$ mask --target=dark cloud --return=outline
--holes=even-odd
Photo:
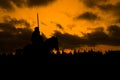
[[[27,0],[27,3],[29,7],[37,6],[42,5],[47,5],[52,2],[56,0]]]
[[[32,31],[29,27],[21,28],[16,28],[15,24],[20,24],[22,23],[18,21],[19,22],[14,21],[16,22],[12,21],[9,21],[9,23],[7,22],[0,23],[0,50],[3,51],[15,51],[16,48],[22,47],[26,45],[26,44],[30,42],[30,36],[31,38]],[[26,24],[21,24],[23,25],[24,25]]]
[[[80,47],[81,43],[85,43],[83,42],[85,41],[76,35],[72,35],[67,33],[62,34],[61,32],[57,31],[55,31],[54,35],[58,37],[59,41],[59,43],[60,47],[64,48],[68,48],[72,49],[78,47]]]
[[[120,12],[120,9],[119,11],[120,7],[120,2],[117,3],[113,5],[113,4],[100,5],[98,7],[102,10],[106,12],[111,12],[117,14],[119,17],[120,15],[119,16]]]
[[[103,10],[107,11],[112,10],[117,10],[118,11],[120,7],[120,2],[119,2],[115,4],[110,3],[112,4],[108,3],[110,4],[99,5],[98,7]]]
[[[0,28],[1,32],[14,32],[16,29],[12,24],[6,23],[0,23]]]
[[[4,16],[3,18],[4,22],[9,23],[13,25],[24,25],[26,27],[30,27],[30,25],[27,21],[23,19],[17,20],[16,18],[12,18],[9,16]]]
[[[112,25],[108,27],[108,29],[110,40],[112,45],[120,45],[120,26],[114,25]]]
[[[14,10],[14,8],[13,4],[18,7],[26,7],[24,6],[28,7],[41,6],[51,4],[49,3],[53,2],[57,0],[0,0],[0,8],[8,10]]]
[[[27,0],[11,0],[11,2],[13,2],[17,7],[21,7],[25,6]]]
[[[103,28],[99,28],[95,29],[92,33],[86,34],[85,36],[87,40],[87,44],[94,45],[99,45],[100,44],[107,45],[120,46],[120,36],[119,38],[120,34],[120,27],[116,25],[110,25],[112,26],[108,26],[108,33],[109,34],[105,33]]]
[[[41,21],[41,24],[47,26],[49,26],[47,24]]]
[[[61,24],[56,24],[57,27],[62,30],[64,29]]]
[[[108,14],[113,14],[113,15],[116,19],[115,23],[116,22],[119,23],[120,15],[119,16],[120,12],[120,9],[119,11],[120,7],[120,1],[119,0],[115,0],[118,1],[114,4],[109,2],[109,0],[79,0],[84,2],[83,3],[88,7],[93,9],[96,8],[97,8],[107,13]]]
[[[98,8],[103,11],[107,13],[107,14],[111,13],[109,14],[114,14],[112,15],[116,18],[115,22],[118,23],[120,23],[120,9],[119,11],[120,7],[120,2],[117,3],[113,5],[114,4],[111,4],[99,5]]]
[[[29,42],[30,38],[30,36],[32,32],[30,29],[26,28],[22,29],[23,28],[16,29],[15,26],[14,26],[10,24],[2,23],[0,23],[0,30],[2,30],[0,33],[0,38],[1,36],[0,41],[0,45],[1,43],[0,48],[1,49],[3,49],[0,51],[4,51],[2,50],[6,49],[6,51],[10,51],[8,50],[12,51],[16,49],[17,48],[22,47]]]
[[[116,25],[113,25],[109,26],[107,30],[108,30],[110,36],[113,37],[119,37],[120,35],[120,27]]]
[[[0,0],[0,7],[4,9],[7,9],[8,10],[13,8],[12,3],[11,5],[10,0]]]
[[[115,17],[114,20],[115,18],[117,19],[112,22],[114,23],[119,23],[120,17],[120,9],[119,11],[120,7],[120,1],[118,0],[112,2],[117,2],[113,4],[113,3],[108,0],[79,0],[82,1],[88,8],[95,9],[96,8],[102,11],[106,12],[106,16],[108,14],[114,14],[110,16]]]
[[[108,36],[104,31],[104,29],[100,27],[101,28],[96,28],[92,33],[88,33],[84,35],[85,38],[87,42],[85,43],[88,45],[93,46],[101,44],[107,44],[108,40],[109,40]]]
[[[56,26],[60,29],[63,30],[64,29],[62,25],[56,22],[52,21],[51,22],[52,24],[56,24],[54,25]]]
[[[99,5],[108,1],[109,0],[81,0],[79,1],[83,1],[84,4],[88,7],[93,8]]]
[[[104,5],[99,5],[98,7],[102,10],[107,11],[114,10],[115,6],[111,4],[108,4]]]
[[[61,32],[57,31],[55,31],[54,35],[58,37],[60,45],[60,47],[64,48],[68,48],[72,49],[85,45],[91,46],[102,45],[107,45],[120,46],[120,36],[119,38],[120,34],[120,27],[116,25],[111,25],[113,26],[109,26],[108,29],[108,34],[104,32],[104,28],[100,27],[95,29],[90,33],[84,34],[84,37],[80,37],[76,35],[72,35],[67,33],[62,34]]]
[[[79,1],[83,1],[84,4],[90,8],[92,8],[96,7],[103,11],[107,12],[108,14],[111,13],[115,13],[116,16],[116,14],[119,15],[120,13],[120,9],[119,11],[120,7],[120,1],[119,0],[115,0],[118,1],[114,4],[109,2],[111,1],[108,0],[81,0]]]
[[[13,5],[14,3],[17,7],[21,7],[26,4],[25,1],[26,0],[0,0],[0,8],[8,10],[14,10],[14,6]]]
[[[100,17],[95,14],[91,12],[86,12],[76,17],[76,19],[80,19],[91,20],[92,21],[100,19]]]

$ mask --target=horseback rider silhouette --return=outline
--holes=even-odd
[[[42,35],[40,35],[39,20],[38,15],[37,13],[37,18],[38,26],[34,28],[34,30],[32,34],[31,39],[32,44],[25,46],[24,50],[24,54],[25,53],[37,56],[46,56],[46,54],[51,53],[54,48],[55,50],[59,51],[58,40],[58,38],[54,36],[52,36],[52,37],[45,40],[44,39]]]
[[[40,34],[39,25],[39,17],[37,12],[37,21],[38,27],[36,27],[34,28],[34,32],[32,34],[32,39],[31,37],[33,47],[38,48],[42,48],[43,46],[43,38]]]
[[[42,35],[40,35],[40,31],[39,24],[38,14],[37,13],[37,18],[38,26],[34,28],[34,30],[32,34],[31,39],[32,44],[30,44],[26,45],[23,49],[23,53],[25,57],[25,59],[29,59],[26,61],[33,61],[33,64],[35,62],[40,63],[38,62],[42,63],[46,63],[48,60],[49,62],[49,60],[51,53],[54,53],[52,52],[55,48],[55,50],[59,51],[58,40],[59,39],[55,36],[52,36],[52,37],[45,40],[44,39]]]

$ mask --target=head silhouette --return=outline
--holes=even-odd
[[[34,30],[35,32],[39,32],[39,27],[35,27]]]

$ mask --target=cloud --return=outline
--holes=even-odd
[[[68,48],[72,49],[80,46],[81,44],[79,43],[83,42],[84,44],[84,40],[80,38],[80,37],[76,35],[72,35],[67,33],[62,34],[61,32],[57,31],[55,31],[54,35],[58,37],[59,41],[59,46],[63,48]]]
[[[0,8],[5,9],[5,10],[14,10],[14,5],[17,7],[25,7],[26,6],[26,7],[44,6],[44,5],[47,5],[57,0],[0,0]],[[13,5],[13,4],[15,4]]]
[[[17,6],[17,7],[21,7],[26,4],[25,1],[26,0],[0,0],[0,8],[5,9],[9,11],[10,10],[14,10],[14,8],[13,4]]]
[[[120,45],[120,36],[119,38],[120,34],[120,26],[114,25],[112,25],[108,27],[108,29],[110,40],[112,45]]]
[[[107,12],[111,12],[120,17],[119,13],[120,15],[120,9],[119,11],[120,7],[120,2],[117,3],[113,5],[113,4],[100,5],[98,7],[103,11]]]
[[[98,11],[103,12],[103,13],[106,12],[106,15],[112,15],[110,16],[114,17],[115,21],[114,19],[113,23],[120,23],[119,21],[120,19],[120,14],[119,16],[120,12],[120,9],[119,11],[120,7],[120,1],[118,0],[79,0],[82,1],[85,6],[87,6],[87,8],[90,8],[93,12],[94,9]]]
[[[107,2],[109,0],[79,0],[82,1],[87,7],[92,8],[93,8],[99,5]]]
[[[30,39],[30,36],[32,32],[30,29],[26,28],[22,29],[24,28],[20,28],[16,29],[15,26],[14,26],[10,24],[4,23],[0,23],[0,30],[2,30],[0,33],[0,38],[1,36],[0,41],[0,45],[1,43],[0,48],[1,49],[3,50],[1,50],[2,52],[5,48],[7,52],[8,50],[12,51],[16,49],[16,48],[21,47],[28,43]]]
[[[86,34],[85,33],[84,38],[85,36],[88,42],[89,45],[89,42],[91,46],[92,44],[97,45],[101,44],[106,45],[120,46],[120,36],[119,38],[120,34],[120,26],[114,25],[110,25],[112,26],[108,26],[108,30],[107,28],[108,34],[106,32],[105,33],[103,28],[97,28],[92,32],[88,34]],[[90,41],[94,43],[91,44]]]
[[[20,24],[23,22],[19,22],[19,19],[17,23],[17,21],[13,22],[15,21],[9,21],[9,23],[7,22],[0,23],[0,45],[1,43],[0,47],[1,51],[9,51],[7,52],[11,51],[15,51],[15,49],[21,47],[25,46],[29,41],[30,43],[30,39],[31,37],[32,31],[29,27],[21,28],[16,28],[15,24],[19,24],[24,25],[26,24]]]
[[[15,31],[16,29],[12,24],[6,23],[0,23],[0,30],[2,30],[2,32],[7,31],[5,32]]]
[[[54,0],[27,0],[27,3],[29,7],[37,6],[42,5],[48,5],[50,3],[56,1]]]
[[[11,2],[15,4],[17,7],[21,7],[25,6],[25,5],[27,1],[28,0],[11,0]]]
[[[62,25],[56,22],[52,21],[51,22],[52,24],[56,24],[54,25],[56,26],[60,29],[63,30],[64,29]]]
[[[46,23],[41,21],[41,24],[47,26],[48,26]]]
[[[24,25],[26,27],[30,27],[30,25],[27,21],[23,19],[17,20],[16,18],[12,18],[9,16],[4,16],[3,18],[4,22],[9,23],[13,25]]]
[[[56,24],[57,27],[62,30],[64,29],[61,24]]]
[[[87,7],[92,8],[96,7],[103,11],[107,12],[108,14],[108,11],[111,12],[115,13],[119,15],[120,13],[120,9],[119,11],[120,7],[120,1],[119,0],[113,1],[115,0],[79,0],[82,1]],[[114,2],[115,2],[115,3],[114,4]]]
[[[89,46],[104,45],[105,45],[120,46],[120,36],[119,38],[120,34],[120,26],[114,25],[112,25],[108,27],[108,35],[105,31],[104,33],[104,28],[100,27],[95,29],[90,33],[84,34],[84,36],[82,37],[80,37],[76,35],[72,35],[67,33],[63,33],[63,35],[61,32],[57,31],[55,31],[54,35],[58,37],[59,41],[59,43],[60,47],[64,48],[68,48],[72,49],[82,46],[86,45]]]
[[[10,0],[0,0],[0,7],[4,9],[7,9],[8,10],[13,8],[12,3],[11,5]]]
[[[84,36],[87,42],[86,43],[87,45],[92,46],[103,44],[107,44],[107,43],[109,40],[109,38],[107,34],[105,33],[103,28],[101,26],[100,28],[96,28],[93,32],[85,34]]]
[[[103,11],[107,13],[108,15],[110,13],[114,15],[112,16],[116,18],[115,22],[118,23],[120,23],[119,20],[120,22],[120,9],[119,11],[120,7],[120,2],[119,2],[115,4],[110,3],[112,4],[108,3],[110,4],[99,5],[98,8]]]
[[[86,12],[76,17],[76,19],[83,19],[92,21],[100,19],[100,17],[95,14],[91,12]]]

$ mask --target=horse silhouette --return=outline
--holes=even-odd
[[[55,49],[55,50],[59,51],[58,38],[56,36],[52,36],[52,37],[47,39],[44,43],[44,49],[46,53],[50,53],[53,52],[51,51]]]

